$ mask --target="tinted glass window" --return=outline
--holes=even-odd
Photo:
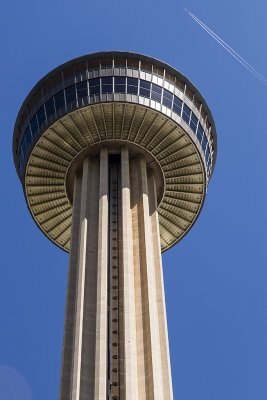
[[[60,92],[54,96],[55,100],[55,104],[56,110],[58,110],[63,107],[65,106],[64,94],[62,90],[61,92]]]
[[[21,150],[20,157],[20,170],[22,173],[23,167],[23,153]]]
[[[140,80],[140,96],[147,97],[149,98],[150,97],[150,93],[151,83],[143,80]]]
[[[169,100],[172,101],[173,94],[170,92],[164,89],[163,93],[163,97],[164,97]]]
[[[190,126],[193,131],[196,132],[197,124],[198,121],[197,118],[193,112],[192,111],[191,117]]]
[[[130,85],[134,86],[138,86],[138,79],[136,78],[132,78],[128,77],[127,80],[127,84]]]
[[[200,143],[202,140],[203,134],[204,132],[202,126],[200,124],[198,125],[197,136]]]
[[[206,160],[208,163],[210,153],[209,149],[207,146],[206,155],[205,153]]]
[[[152,91],[156,93],[161,94],[162,90],[163,89],[159,86],[155,84],[152,84]]]
[[[32,137],[31,136],[31,132],[29,127],[28,127],[25,133],[25,137],[24,140],[26,140],[26,144],[28,145],[31,141]]]
[[[183,114],[182,117],[184,121],[188,124],[189,124],[190,114],[191,110],[184,104],[183,110]]]
[[[160,103],[161,101],[161,95],[157,93],[153,92],[151,94],[151,99],[156,101]]]
[[[26,137],[25,136],[22,142],[22,148],[24,155],[26,153],[27,147]]]
[[[169,99],[165,97],[163,97],[163,105],[166,106],[166,107],[171,109],[172,103],[173,102]]]
[[[75,85],[73,85],[71,86],[66,88],[65,90],[66,102],[69,103],[76,100],[76,94]]]
[[[53,98],[49,100],[45,105],[47,118],[52,115],[55,111]]]
[[[46,118],[45,113],[44,106],[43,106],[38,110],[37,115],[39,126],[41,126],[41,125],[45,120]]]
[[[138,91],[138,79],[136,78],[127,78],[127,93],[129,94],[133,94],[137,95]]]
[[[114,78],[114,82],[115,92],[118,93],[125,93],[126,82],[126,78],[124,77],[116,77]]]
[[[160,86],[153,84],[152,85],[152,89],[151,98],[156,101],[159,102],[161,102],[161,98],[162,88]]]
[[[113,91],[112,81],[112,77],[104,77],[106,78],[102,78],[102,91],[103,95],[105,93],[112,93]]]
[[[140,87],[145,88],[150,90],[151,86],[151,83],[144,80],[140,80]]]
[[[207,140],[205,135],[203,135],[202,146],[203,151],[205,152],[206,147],[207,143]]]
[[[36,132],[38,128],[37,120],[36,115],[35,115],[31,121],[30,123],[31,127],[32,134],[33,136]],[[26,136],[28,131],[28,129],[26,132]],[[28,140],[27,138],[27,141],[29,144]]]
[[[88,95],[87,85],[87,81],[83,81],[81,82],[80,82],[76,84],[77,96],[79,98],[87,97]]]
[[[90,96],[95,95],[101,94],[100,93],[100,79],[98,78],[93,79],[89,80]]]
[[[173,111],[180,116],[181,115],[182,101],[178,98],[175,96],[174,95],[173,106]]]

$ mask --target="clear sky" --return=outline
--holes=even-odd
[[[2,3],[0,19],[1,61],[1,195],[0,342],[0,400],[48,400],[58,398],[68,256],[54,245],[40,232],[28,212],[21,187],[13,165],[12,150],[12,135],[16,116],[25,97],[38,80],[59,64],[84,54],[104,50],[123,50],[144,53],[167,62],[187,76],[198,88],[206,100],[213,114],[218,134],[218,159],[201,215],[189,234],[177,245],[163,255],[172,372],[175,400],[267,400],[267,292],[266,219],[267,189],[266,181],[267,161],[267,121],[266,102],[267,88],[237,62],[186,14],[184,8],[190,10],[235,49],[263,75],[267,78],[266,26],[267,0],[229,0],[219,1],[209,0],[167,1],[149,0],[104,0],[96,2],[83,0],[25,1],[12,0]]]

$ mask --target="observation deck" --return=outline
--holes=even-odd
[[[156,173],[158,209],[162,252],[166,250],[179,241],[190,229],[198,217],[203,204],[208,184],[215,166],[217,147],[217,135],[212,115],[204,99],[194,85],[178,71],[166,64],[153,58],[140,54],[124,52],[104,52],[88,55],[72,60],[56,68],[37,83],[25,100],[19,112],[15,126],[13,140],[13,154],[18,175],[22,183],[27,204],[33,218],[39,227],[50,240],[64,250],[69,252],[72,214],[73,178],[75,169],[86,154],[95,155],[103,143],[109,146],[128,146],[133,158],[138,152],[145,155],[148,164],[154,165]]]

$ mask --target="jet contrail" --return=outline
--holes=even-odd
[[[243,58],[231,47],[225,42],[215,33],[201,21],[192,13],[186,9],[185,10],[193,20],[199,24],[209,35],[213,38],[228,52],[242,65],[256,77],[266,85],[267,85],[267,80],[253,67]]]

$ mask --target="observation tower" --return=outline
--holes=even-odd
[[[41,231],[57,246],[69,253],[69,263],[59,400],[168,400],[173,399],[161,254],[177,243],[190,229],[200,213],[216,160],[217,138],[213,118],[205,101],[195,86],[177,70],[162,62],[144,55],[126,52],[101,52],[74,59],[58,67],[41,79],[28,95],[19,112],[14,129],[13,142],[14,161],[30,213]]]

